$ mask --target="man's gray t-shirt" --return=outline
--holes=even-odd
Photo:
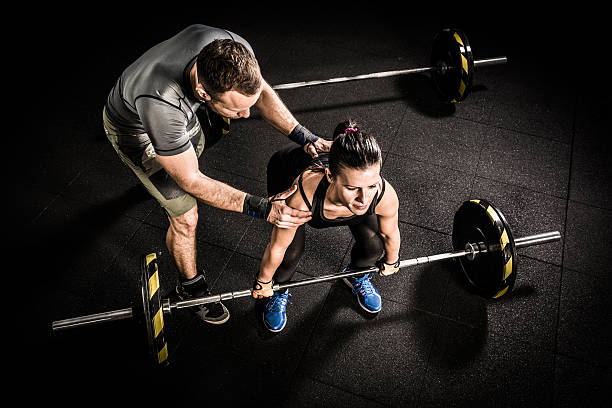
[[[138,159],[149,143],[153,144],[156,154],[167,156],[175,155],[186,151],[191,144],[187,133],[196,123],[196,111],[203,102],[196,98],[190,81],[189,74],[202,48],[216,39],[232,39],[245,45],[252,52],[252,48],[245,39],[229,31],[203,25],[191,25],[173,37],[151,48],[127,68],[122,74],[109,94],[105,106],[108,118],[121,134],[118,141],[120,149],[138,164]]]

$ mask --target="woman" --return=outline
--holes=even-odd
[[[400,235],[398,225],[398,199],[394,188],[380,176],[382,160],[381,150],[374,138],[351,121],[339,123],[334,132],[333,142],[329,153],[321,153],[314,161],[299,147],[290,146],[273,155],[268,165],[268,194],[272,195],[284,191],[293,184],[297,184],[297,191],[285,200],[290,207],[312,212],[312,219],[308,223],[311,227],[320,228],[348,226],[355,240],[348,268],[363,268],[379,265],[381,274],[388,275],[397,272],[399,263]],[[286,323],[286,305],[290,295],[288,290],[282,293],[272,291],[273,284],[291,280],[304,250],[305,236],[305,226],[294,228],[281,228],[275,226],[261,261],[260,270],[253,287],[253,297],[265,299],[263,318],[266,327],[273,332],[281,331]],[[368,312],[377,314],[382,308],[380,295],[371,282],[372,274],[366,274],[360,277],[343,279],[353,290],[361,307]]]

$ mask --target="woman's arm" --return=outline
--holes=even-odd
[[[386,255],[384,262],[388,264],[395,264],[399,259],[399,252],[401,240],[398,224],[398,219],[399,201],[396,192],[390,183],[386,182],[385,193],[381,201],[376,207],[376,212],[379,222],[379,230],[385,247]]]
[[[262,282],[268,282],[272,280],[277,269],[281,264],[284,258],[285,252],[295,237],[296,228],[282,229],[275,226],[273,229],[270,240],[264,252],[260,266],[258,280]]]
[[[298,227],[286,228],[281,228],[274,226],[272,231],[270,240],[264,252],[260,266],[257,282],[262,289],[261,291],[253,292],[253,297],[272,296],[272,281],[276,271],[283,261],[286,250],[292,242]],[[296,190],[291,196],[286,199],[286,204],[290,207],[296,209],[308,209],[302,198],[300,193]],[[297,186],[297,179],[293,184]]]

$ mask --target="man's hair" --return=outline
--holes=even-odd
[[[214,98],[227,91],[234,90],[248,96],[253,95],[260,89],[262,80],[258,63],[255,57],[244,44],[229,39],[217,39],[202,48],[197,58],[197,70],[198,80],[209,95]]]
[[[329,169],[332,176],[336,178],[341,168],[364,169],[376,164],[381,163],[382,159],[381,149],[373,136],[362,130],[360,126],[351,119],[340,123],[336,127],[333,134],[333,141],[329,155]]]

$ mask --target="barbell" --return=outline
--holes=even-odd
[[[433,82],[437,91],[445,102],[455,103],[464,100],[470,93],[473,81],[475,67],[480,67],[507,63],[507,56],[478,60],[474,60],[473,52],[469,41],[465,33],[458,29],[445,28],[434,36],[430,59],[431,66],[426,67],[387,71],[359,75],[347,77],[339,77],[327,79],[287,83],[273,86],[274,90],[282,90],[336,83],[421,73],[431,73]]]
[[[547,232],[521,237],[515,239],[507,222],[501,211],[486,200],[467,200],[460,205],[454,215],[452,226],[452,241],[453,251],[433,255],[402,260],[398,266],[402,268],[453,259],[458,261],[471,291],[485,298],[495,299],[508,294],[514,286],[516,280],[517,260],[516,249],[561,240],[561,234],[557,231]],[[149,351],[155,366],[166,366],[169,362],[168,348],[164,328],[164,316],[181,309],[239,298],[251,296],[252,288],[177,301],[161,298],[157,253],[142,255],[141,276],[141,287],[142,305],[112,311],[53,321],[52,330],[57,331],[142,316],[146,326]],[[371,273],[378,272],[377,266],[368,268],[350,269],[342,272],[294,281],[274,284],[273,290],[277,291]]]

